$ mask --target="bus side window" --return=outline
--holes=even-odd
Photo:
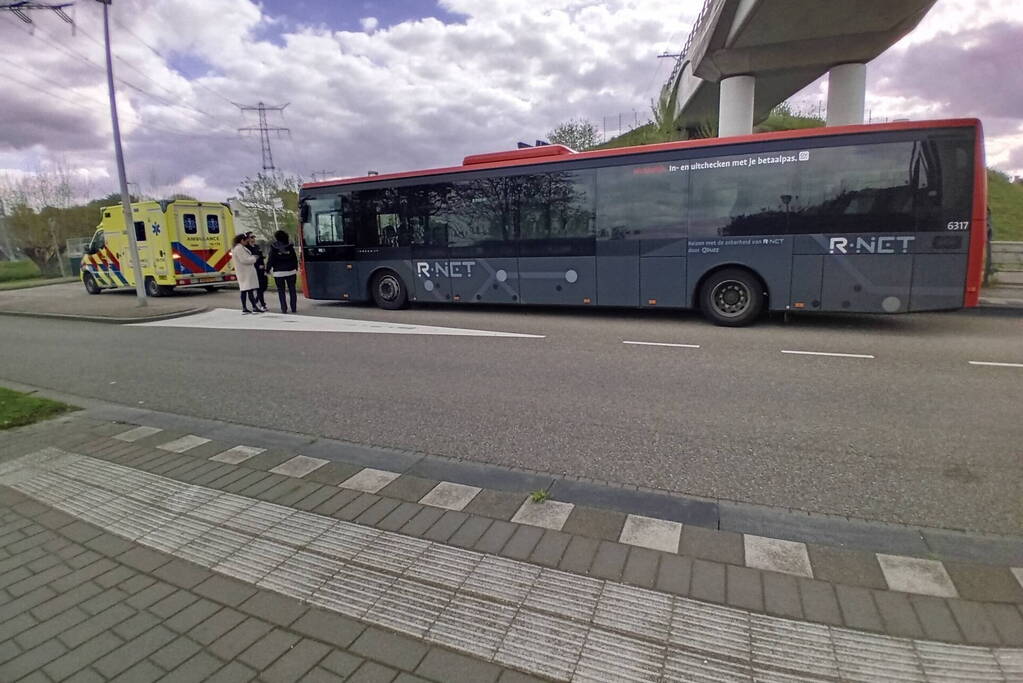
[[[340,211],[316,212],[315,217],[316,243],[321,244],[335,244],[344,243],[344,234],[342,224]]]
[[[207,214],[206,219],[207,234],[213,235],[220,233],[219,217],[214,214]]]

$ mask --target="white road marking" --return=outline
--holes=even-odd
[[[985,366],[1012,367],[1023,368],[1023,363],[990,362],[982,361],[969,361],[969,364],[974,365]]]
[[[672,343],[651,342],[635,341],[622,341],[623,344],[635,345],[654,346],[689,348],[701,348],[700,345]]]
[[[874,359],[875,355],[865,354],[858,354],[810,351],[790,350],[780,350],[784,354],[805,355],[856,358]]]
[[[378,321],[267,313],[244,315],[238,310],[220,308],[190,316],[130,325],[140,326],[191,328],[233,330],[362,333],[418,335],[544,338],[546,335],[539,335],[494,331],[394,323]]]

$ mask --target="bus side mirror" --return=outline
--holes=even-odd
[[[300,204],[300,222],[305,223],[309,222],[310,215],[309,206],[305,201]]]

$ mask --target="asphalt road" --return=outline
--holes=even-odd
[[[690,312],[438,307],[392,312],[353,306],[299,302],[306,314],[546,335],[543,339],[132,327],[0,317],[0,378],[131,405],[534,469],[666,489],[696,495],[897,522],[1007,534],[1023,534],[1023,367],[972,365],[970,361],[1023,363],[1023,313],[991,309],[891,317],[819,316],[769,320],[748,329],[717,329]],[[237,294],[223,293],[203,300],[233,307]],[[793,354],[783,350],[857,354],[874,358]],[[695,348],[628,344],[623,341],[699,345]]]

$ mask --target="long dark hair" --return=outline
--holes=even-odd
[[[233,239],[233,246],[236,246],[246,239],[248,238],[245,234],[236,234]]]

